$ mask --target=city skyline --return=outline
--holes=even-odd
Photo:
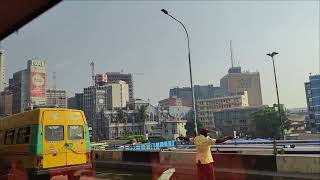
[[[219,80],[226,74],[230,64],[229,39],[233,40],[233,47],[236,64],[240,63],[243,70],[260,71],[261,83],[264,104],[271,104],[276,102],[271,62],[265,54],[271,51],[280,51],[280,55],[276,57],[276,64],[279,82],[280,101],[288,107],[306,107],[304,84],[307,80],[310,72],[318,73],[319,50],[319,18],[315,15],[320,13],[316,2],[308,2],[278,3],[274,2],[244,3],[201,2],[196,5],[192,2],[182,3],[139,2],[135,3],[96,2],[92,3],[82,2],[63,2],[21,29],[18,34],[14,34],[2,41],[2,46],[6,53],[6,77],[12,77],[13,72],[23,69],[26,60],[36,56],[47,60],[49,72],[48,78],[52,83],[52,71],[57,72],[57,88],[66,90],[72,93],[81,92],[83,88],[91,84],[91,77],[89,63],[93,60],[97,66],[96,73],[119,71],[137,73],[141,72],[145,75],[133,75],[136,98],[151,99],[153,103],[168,97],[170,88],[177,86],[189,86],[186,45],[183,29],[160,13],[160,9],[165,8],[185,23],[189,31],[191,40],[191,54],[193,62],[194,84],[210,84],[219,85]],[[70,69],[75,70],[74,77],[69,75]],[[296,32],[291,32],[293,27],[297,28]],[[257,17],[249,16],[258,13]],[[291,69],[287,69],[289,62]],[[222,18],[216,18],[219,14]],[[233,31],[236,27],[238,31]],[[77,65],[71,68],[73,64]]]

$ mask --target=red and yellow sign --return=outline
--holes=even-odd
[[[35,72],[31,72],[30,87],[30,96],[33,97],[45,97],[46,93],[46,75],[45,73]]]

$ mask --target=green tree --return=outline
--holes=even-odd
[[[185,126],[185,127],[187,131],[187,136],[191,137],[195,136],[195,130],[194,121],[192,120],[188,120]],[[199,121],[197,121],[197,127],[198,131],[203,128],[204,128],[202,123]]]
[[[124,123],[125,125],[124,129],[124,133],[126,136],[128,132],[127,131],[127,127],[126,127],[128,119],[128,116],[126,112],[121,109],[119,109],[119,111],[118,109],[115,117],[118,124],[119,123]]]
[[[138,109],[138,116],[139,122],[142,122],[143,124],[143,134],[146,134],[146,127],[145,129],[146,122],[148,118],[148,114],[147,109],[148,105],[141,105]]]
[[[272,107],[265,107],[252,114],[253,120],[255,124],[256,128],[256,137],[267,138],[274,138],[279,139],[280,137],[281,121],[280,123],[279,113]],[[284,111],[281,112],[282,120],[284,123],[284,128],[287,129],[288,127],[288,119]]]

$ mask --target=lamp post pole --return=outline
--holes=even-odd
[[[194,89],[192,75],[191,57],[190,52],[190,41],[188,32],[184,24],[180,21],[174,17],[170,14],[169,14],[167,10],[163,9],[161,9],[162,12],[170,17],[180,24],[183,28],[186,34],[187,39],[188,57],[189,68],[190,80],[190,84],[192,96],[192,100],[194,120],[194,131],[196,135],[198,134],[197,123],[197,117],[196,104],[195,100]]]
[[[277,101],[278,105],[277,108],[278,106],[279,119],[281,124],[280,127],[281,125],[280,130],[281,132],[280,133],[281,139],[284,139],[284,127],[281,114],[280,102],[279,98],[279,94],[277,80],[276,71],[275,69],[274,56],[280,53],[277,52],[274,52],[266,54],[272,58],[273,68],[274,74],[274,78],[275,82],[277,97]]]

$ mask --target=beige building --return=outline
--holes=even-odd
[[[122,108],[126,107],[127,103],[129,100],[129,88],[128,84],[124,81],[120,81],[122,80],[115,82],[117,83],[108,84],[106,88],[107,96],[107,109],[113,109]]]
[[[225,95],[235,94],[241,92],[246,91],[248,92],[249,104],[251,106],[257,106],[262,105],[262,95],[261,90],[260,77],[259,72],[241,72],[241,67],[232,67],[234,68],[230,68],[228,74],[223,77],[220,81],[220,85]]]
[[[57,106],[61,108],[67,108],[68,106],[68,98],[65,90],[58,90],[49,89],[46,93],[46,100],[47,106]]]
[[[186,136],[186,130],[185,126],[187,121],[185,120],[178,119],[174,119],[172,120],[166,120],[161,122],[162,136],[166,139],[175,139],[180,136]]]
[[[227,109],[238,107],[244,107],[249,106],[248,99],[248,95],[247,91],[243,91],[245,92],[240,93],[230,96],[220,97],[207,99],[199,100],[197,102],[197,110],[198,120],[201,121],[204,126],[208,128],[213,128],[215,127],[214,120],[214,112],[222,110]]]

